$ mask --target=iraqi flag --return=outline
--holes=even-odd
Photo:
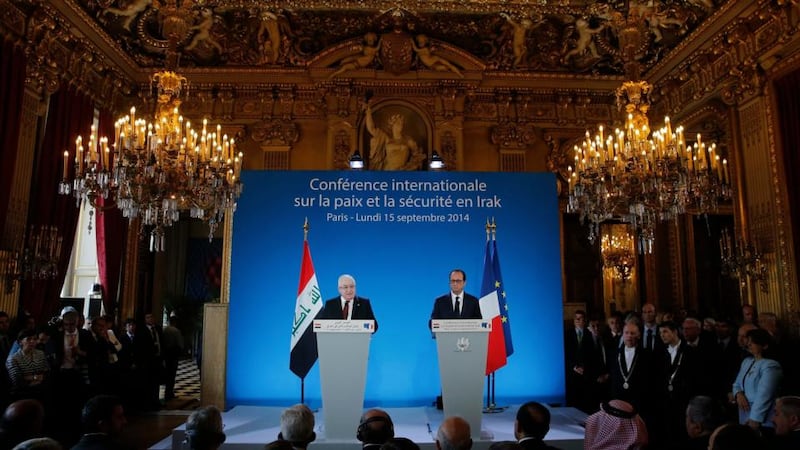
[[[494,274],[494,263],[492,241],[487,240],[485,252],[483,277],[482,282],[480,304],[482,318],[492,322],[492,328],[489,334],[486,370],[487,375],[506,365],[507,361],[505,346],[504,330],[502,323],[500,304],[498,300],[498,290],[496,284],[496,278]]]
[[[304,239],[304,247],[298,291],[291,336],[290,370],[302,379],[306,376],[318,358],[317,344],[312,325],[314,319],[322,308],[322,298],[310,253],[308,241]]]

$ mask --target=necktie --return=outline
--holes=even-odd
[[[647,332],[647,341],[646,345],[648,349],[653,350],[653,331],[652,329],[648,329]]]
[[[581,329],[577,329],[577,339],[579,344],[582,341],[582,337],[583,333]]]
[[[455,315],[460,318],[461,314],[460,297],[456,295],[455,300]]]
[[[342,312],[342,318],[344,319],[348,319],[350,303],[349,299],[348,301],[345,302],[345,305]]]

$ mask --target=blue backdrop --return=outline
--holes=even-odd
[[[304,218],[310,223],[309,246],[324,300],[338,296],[337,279],[342,272],[355,276],[358,295],[371,299],[380,327],[371,342],[365,399],[366,405],[409,406],[430,404],[440,390],[435,344],[427,327],[434,298],[449,291],[449,270],[458,267],[467,271],[467,292],[479,297],[486,237],[485,224],[488,218],[496,220],[498,249],[505,284],[515,352],[496,376],[496,394],[499,402],[518,402],[526,400],[561,401],[564,395],[562,309],[559,216],[555,177],[547,173],[349,172],[242,172],[245,189],[234,218],[227,372],[227,404],[288,405],[300,400],[300,381],[289,369],[290,338],[301,264]],[[306,378],[306,401],[314,407],[320,405],[319,371],[317,363]]]

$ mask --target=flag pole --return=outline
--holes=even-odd
[[[484,413],[497,413],[505,411],[509,406],[497,406],[496,401],[496,370],[487,375],[487,406],[484,410]],[[490,222],[488,218],[486,224],[487,242],[492,241],[496,241],[496,233],[497,225],[494,217],[492,217]]]
[[[307,216],[304,218],[303,231],[304,239],[304,243],[307,242],[308,237],[308,233],[310,229],[310,227]],[[301,377],[301,394],[300,403],[303,404],[305,403],[304,399],[305,387],[305,377]]]

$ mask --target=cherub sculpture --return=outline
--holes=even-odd
[[[125,8],[117,8],[111,7],[107,8],[102,12],[122,17],[126,17],[122,24],[125,29],[129,30],[132,22],[138,14],[144,11],[147,7],[151,5],[152,0],[134,0],[129,2]]]
[[[199,43],[204,42],[216,48],[220,54],[223,53],[223,48],[219,42],[211,35],[210,31],[214,24],[214,18],[213,13],[209,8],[204,8],[201,12],[200,19],[201,19],[200,23],[190,28],[190,30],[197,30],[197,31],[189,45],[185,47],[185,51],[192,51]]]
[[[360,49],[361,53],[359,54],[348,56],[341,59],[339,68],[328,77],[333,78],[345,72],[369,66],[375,58],[380,48],[381,43],[376,34],[371,32],[370,32],[365,35],[364,40],[365,45],[361,46]]]
[[[429,43],[428,37],[423,34],[421,34],[416,37],[416,45],[412,40],[412,47],[417,54],[420,61],[427,67],[436,71],[450,71],[463,78],[463,76],[456,66],[442,57],[434,54],[428,43]]]

